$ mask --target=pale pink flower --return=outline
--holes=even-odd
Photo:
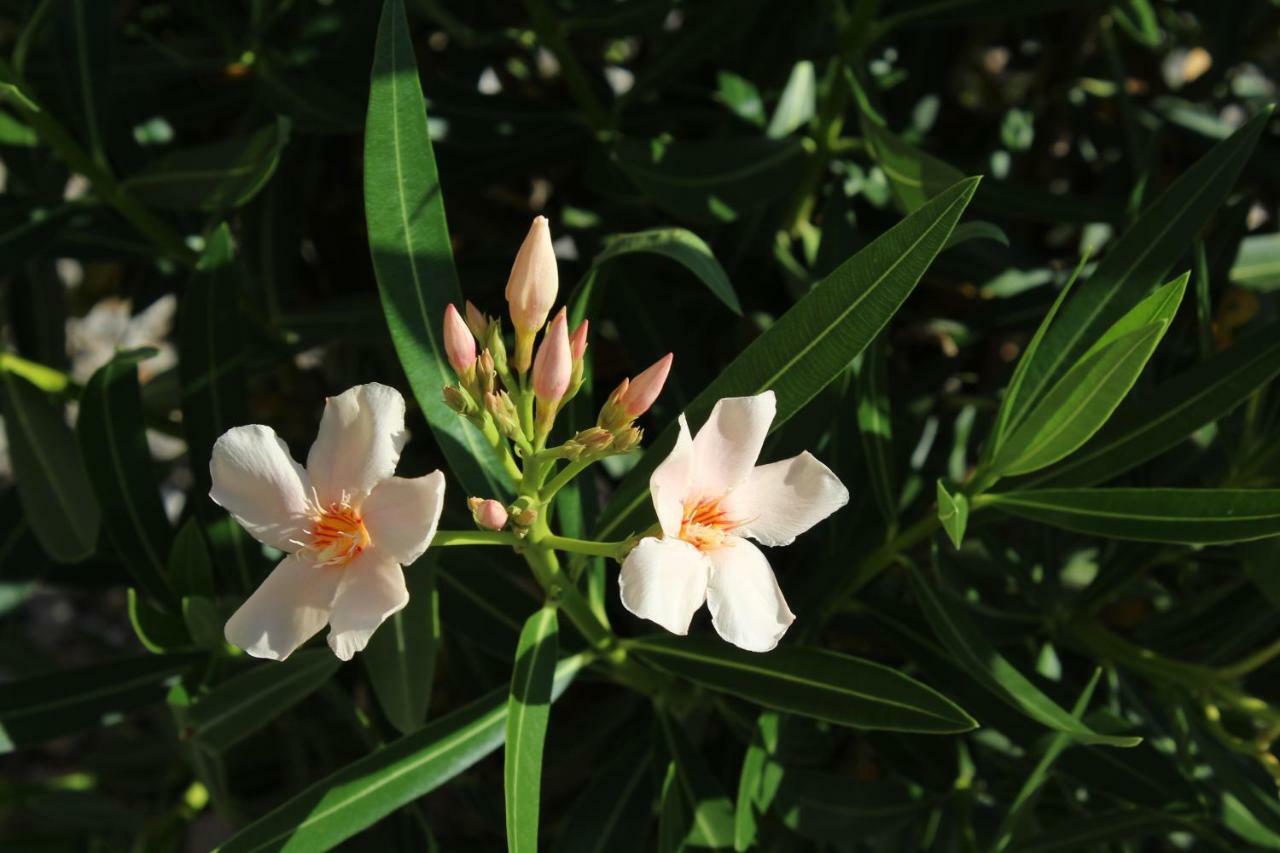
[[[474,519],[478,526],[487,530],[498,531],[502,530],[507,524],[509,517],[507,510],[499,501],[492,499],[485,499],[471,498],[468,502],[471,507]]]
[[[558,271],[547,218],[538,215],[534,220],[530,229],[516,256],[505,291],[513,324],[518,332],[531,334],[541,328],[554,304],[558,290]]]
[[[377,383],[358,386],[328,400],[305,469],[291,458],[288,448],[268,426],[252,425],[230,429],[216,441],[210,463],[212,500],[228,510],[254,538],[289,554],[225,624],[226,640],[256,657],[283,660],[328,623],[328,643],[338,657],[346,661],[365,647],[375,628],[409,601],[402,566],[414,562],[424,552],[435,533],[443,504],[445,481],[440,471],[413,480],[393,476],[405,440],[405,401],[397,390]]]
[[[633,419],[647,412],[660,394],[667,378],[673,361],[673,353],[668,353],[648,368],[632,379],[621,396],[620,404],[625,412]]]
[[[588,337],[589,321],[585,318],[572,332],[569,337],[571,354],[574,362],[580,362],[584,357],[588,342]]]
[[[631,612],[677,634],[687,634],[694,613],[706,602],[715,628],[723,639],[747,651],[764,652],[774,648],[794,619],[765,555],[744,536],[767,546],[783,546],[848,502],[848,491],[828,468],[806,451],[788,460],[760,466],[755,464],[776,411],[775,395],[769,391],[757,396],[721,399],[696,437],[692,437],[682,414],[676,448],[651,474],[650,489],[663,536],[643,538],[624,560],[619,578],[622,603]]]
[[[475,340],[471,331],[453,304],[448,304],[445,310],[443,332],[446,354],[450,364],[459,378],[463,378],[472,372],[476,359],[476,349]]]
[[[540,344],[533,364],[532,381],[536,398],[544,404],[553,405],[563,398],[569,388],[572,372],[572,355],[567,330],[566,312],[562,309],[554,318]]]

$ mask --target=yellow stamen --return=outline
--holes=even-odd
[[[361,517],[348,503],[332,503],[322,513],[309,532],[311,536],[309,547],[316,552],[318,566],[343,566],[361,554],[371,541]]]
[[[731,530],[741,525],[741,521],[730,516],[720,505],[721,498],[696,499],[685,503],[679,537],[703,551],[713,550],[721,546]]]

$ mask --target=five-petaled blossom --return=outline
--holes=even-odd
[[[763,652],[773,649],[795,618],[785,600],[766,557],[745,536],[768,546],[784,545],[847,503],[849,493],[837,477],[808,452],[769,465],[755,465],[776,410],[775,395],[771,390],[757,396],[721,399],[696,437],[691,437],[684,415],[679,418],[680,434],[673,452],[653,472],[649,486],[663,536],[643,538],[624,560],[619,577],[621,599],[627,610],[676,634],[686,634],[694,614],[706,601],[716,630],[729,643],[750,651]]]
[[[216,440],[210,464],[213,500],[228,511],[257,540],[289,554],[226,623],[226,640],[256,657],[283,660],[328,623],[328,643],[338,657],[346,661],[365,647],[375,628],[409,602],[402,566],[413,562],[424,552],[434,535],[443,504],[445,481],[440,471],[413,480],[393,476],[407,435],[404,428],[405,401],[397,390],[377,383],[354,387],[328,400],[305,469],[291,458],[287,445],[267,426],[253,425],[232,428]]]

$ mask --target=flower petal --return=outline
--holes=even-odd
[[[774,648],[795,618],[788,606],[778,585],[773,571],[763,553],[751,543],[735,536],[730,536],[721,547],[709,552],[712,568],[707,596],[707,601],[714,627],[723,639],[747,651],[765,652]]]
[[[316,566],[308,552],[287,556],[230,618],[226,624],[224,633],[227,641],[255,657],[283,660],[325,626],[330,617],[330,611],[341,577],[342,569]]]
[[[684,501],[689,493],[689,485],[694,463],[693,441],[684,414],[679,417],[679,433],[675,446],[665,460],[654,469],[650,479],[650,491],[657,516],[664,534],[669,537],[678,536],[684,511]]]
[[[263,543],[287,552],[297,550],[312,517],[311,490],[307,472],[293,460],[285,443],[268,426],[250,425],[230,429],[215,441],[210,462],[212,485],[210,496],[214,502],[228,510],[249,533]]]
[[[655,622],[670,632],[681,635],[687,634],[693,616],[706,599],[709,564],[705,556],[693,546],[679,539],[644,538],[625,558],[619,576],[620,595],[624,607],[636,616]]]
[[[834,473],[807,451],[789,459],[754,468],[747,480],[734,489],[722,505],[729,516],[745,521],[733,532],[740,536],[750,536],[766,546],[788,545],[799,535],[847,504],[849,497],[848,491]]]
[[[342,569],[342,580],[333,603],[328,642],[337,657],[345,661],[365,648],[373,632],[390,616],[408,604],[409,597],[402,568],[392,555],[375,547],[368,549]]]
[[[405,403],[401,394],[393,388],[375,382],[351,388],[336,397],[328,398],[316,439],[308,455],[307,468],[322,505],[340,502],[344,496],[357,507],[379,482],[393,475],[407,437],[404,427]]]
[[[747,478],[755,464],[776,412],[776,398],[772,390],[751,397],[723,398],[716,403],[707,421],[699,430],[693,441],[696,464],[693,477],[693,487],[700,497],[719,497]]]
[[[434,536],[444,503],[445,479],[443,472],[437,471],[425,476],[411,479],[392,477],[381,482],[373,490],[362,506],[363,520],[374,547],[391,556],[402,565],[411,564],[421,556]]]

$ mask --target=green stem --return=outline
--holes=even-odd
[[[559,490],[565,486],[574,478],[596,460],[596,457],[584,457],[578,460],[570,462],[543,487],[541,494],[543,502],[550,502]]]
[[[1233,664],[1217,668],[1217,672],[1221,677],[1234,680],[1241,678],[1268,663],[1280,654],[1280,639],[1278,639]]]
[[[438,530],[431,542],[431,546],[459,546],[476,545],[507,546],[516,547],[521,545],[521,540],[515,534],[501,531],[488,531],[478,530],[472,531]]]
[[[551,534],[548,534],[541,539],[540,543],[557,550],[615,559],[620,561],[632,544],[629,540],[622,541],[600,542],[579,539]]]
[[[491,446],[497,451],[504,468],[518,489],[523,479],[523,473],[512,457],[509,446],[499,433],[492,419],[487,412],[483,412],[479,419],[482,433]]]

